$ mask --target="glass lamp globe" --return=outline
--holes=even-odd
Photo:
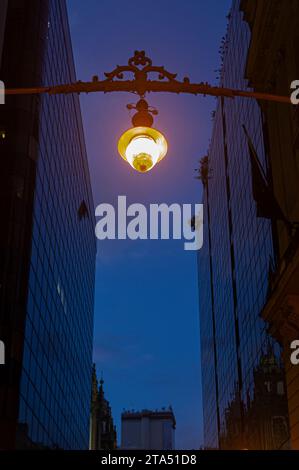
[[[167,142],[163,134],[154,128],[143,126],[137,126],[139,127],[134,127],[124,132],[120,138],[118,144],[118,150],[121,156],[136,170],[142,173],[144,173],[152,169],[167,153]]]

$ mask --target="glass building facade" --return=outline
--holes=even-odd
[[[247,141],[241,124],[246,126],[264,170],[268,174],[268,163],[266,140],[264,133],[263,117],[258,104],[255,100],[243,98],[219,98],[215,112],[213,130],[208,156],[210,176],[205,185],[203,202],[205,211],[204,244],[199,254],[200,315],[204,426],[205,448],[280,448],[288,439],[288,420],[279,348],[268,336],[265,323],[259,316],[267,296],[270,264],[275,258],[271,221],[256,216],[256,204],[253,198],[251,165]],[[250,31],[239,9],[239,0],[234,0],[229,16],[227,33],[223,45],[222,56],[221,86],[239,89],[248,89],[248,83],[244,77],[248,47],[250,42]],[[265,382],[271,382],[269,390],[257,389],[264,373]],[[277,429],[274,419],[277,415],[281,418]],[[268,411],[262,415],[263,400]]]
[[[89,426],[92,359],[94,288],[96,244],[94,233],[94,210],[78,95],[65,95],[44,95],[26,104],[28,115],[34,122],[27,135],[28,146],[21,149],[14,148],[14,152],[28,152],[31,161],[33,177],[30,181],[22,179],[22,187],[31,194],[32,204],[27,219],[27,230],[29,258],[26,262],[26,276],[22,278],[24,294],[22,305],[14,306],[22,316],[22,322],[18,327],[18,333],[13,330],[8,336],[7,343],[13,343],[17,333],[20,342],[14,365],[8,360],[8,367],[15,372],[14,383],[10,383],[8,373],[6,386],[13,388],[15,400],[11,404],[11,415],[16,415],[16,448],[31,448],[88,449],[89,440]],[[8,18],[34,17],[35,33],[24,31],[24,37],[33,37],[40,45],[37,55],[27,55],[27,67],[35,68],[35,83],[42,86],[75,82],[76,80],[65,0],[37,1],[33,0],[24,13],[25,2],[19,2],[20,11],[8,11]],[[12,116],[16,108],[22,108],[22,97],[8,103]],[[15,27],[15,22],[8,24],[8,32]],[[13,418],[6,416],[3,406],[3,417],[11,422]],[[19,77],[23,87],[24,74]],[[11,319],[16,314],[12,310]]]

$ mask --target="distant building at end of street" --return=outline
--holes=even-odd
[[[138,411],[126,411],[122,413],[121,420],[122,425],[121,448],[124,449],[144,449],[148,450],[152,449],[159,450],[173,450],[175,447],[175,433],[176,423],[174,414],[172,409],[170,406],[168,409],[164,409],[157,411],[146,410]]]
[[[103,386],[104,382],[102,377],[98,388],[95,365],[93,365],[92,376],[92,392],[91,405],[90,428],[90,450],[112,450],[117,448],[117,438],[116,427],[114,426],[111,408],[108,400],[105,399]]]

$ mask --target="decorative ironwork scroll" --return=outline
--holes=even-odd
[[[79,81],[72,83],[45,87],[31,88],[5,89],[6,95],[29,94],[39,94],[43,93],[54,94],[82,93],[101,92],[129,92],[137,94],[141,97],[150,92],[163,92],[196,94],[228,97],[233,98],[237,96],[252,98],[259,100],[273,101],[284,103],[291,103],[289,96],[280,96],[271,94],[231,89],[222,87],[212,86],[205,82],[195,83],[191,83],[188,77],[184,77],[182,81],[177,81],[177,74],[171,73],[165,70],[164,66],[156,66],[152,64],[152,60],[145,55],[145,51],[135,51],[134,56],[128,59],[128,65],[118,66],[111,72],[105,73],[106,80],[99,80],[98,76],[94,76],[91,82],[85,82]],[[153,74],[157,74],[157,79],[150,78]],[[131,79],[125,77],[131,74]]]

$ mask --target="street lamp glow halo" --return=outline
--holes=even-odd
[[[163,134],[158,130],[151,127],[142,126],[138,126],[129,129],[123,133],[118,142],[118,150],[123,159],[126,161],[136,170],[143,173],[148,171],[154,167],[157,163],[163,159],[167,152],[167,141]]]

